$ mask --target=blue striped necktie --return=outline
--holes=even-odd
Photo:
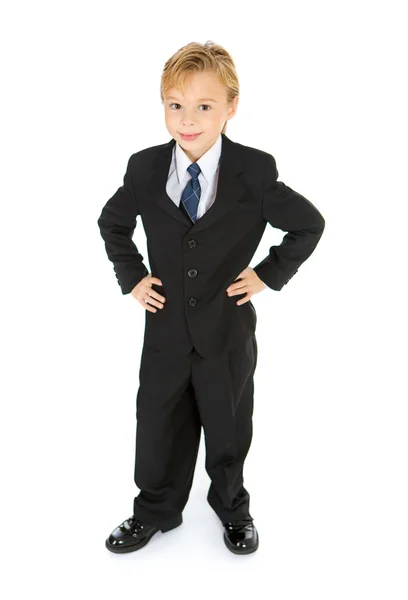
[[[191,219],[195,223],[197,219],[198,206],[201,195],[201,187],[198,178],[201,169],[197,163],[192,163],[187,169],[191,176],[191,177],[182,193],[180,208],[184,208]]]

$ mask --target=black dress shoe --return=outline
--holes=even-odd
[[[237,554],[248,554],[256,551],[259,544],[259,535],[251,517],[246,518],[241,520],[224,523],[224,540],[228,549]]]
[[[132,515],[114,530],[106,540],[105,544],[108,550],[115,553],[123,553],[135,551],[145,546],[150,540],[159,530],[163,532],[167,531],[181,525],[182,519],[178,522],[162,528],[158,526],[149,525],[137,519]]]

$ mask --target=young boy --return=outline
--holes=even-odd
[[[225,546],[237,555],[256,551],[260,540],[249,509],[249,494],[243,484],[243,465],[251,443],[254,383],[253,378],[257,360],[256,312],[250,298],[268,287],[279,292],[315,249],[326,224],[320,212],[306,198],[279,181],[275,160],[270,153],[234,142],[225,135],[227,122],[236,114],[240,89],[233,60],[223,47],[209,42],[187,44],[166,62],[161,81],[161,99],[164,104],[166,127],[173,138],[167,143],[146,148],[130,156],[123,184],[103,207],[97,223],[123,295],[131,293],[145,310],[145,330],[139,374],[140,384],[137,392],[135,482],[141,493],[133,499],[133,515],[121,523],[106,540],[108,550],[121,553],[142,549],[157,531],[166,532],[182,524],[182,512],[188,501],[203,427],[206,452],[205,468],[211,480],[207,500],[223,524]],[[259,244],[267,223],[286,232],[281,245],[270,247],[269,254],[254,268],[247,266]],[[138,214],[144,223],[151,273],[132,239]]]

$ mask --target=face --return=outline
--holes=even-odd
[[[233,98],[232,103],[228,103],[225,85],[220,81],[215,74],[207,72],[194,72],[188,78],[185,85],[184,96],[176,87],[170,88],[164,98],[165,116],[166,126],[170,134],[182,148],[192,162],[196,161],[214,144],[221,132],[226,121],[233,117],[236,112],[238,103],[238,97]],[[181,134],[200,134],[196,137],[186,138]]]

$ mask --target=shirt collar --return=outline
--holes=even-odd
[[[213,145],[213,146],[207,150],[203,156],[197,161],[196,161],[200,168],[202,174],[207,181],[213,176],[218,166],[221,153],[222,141],[221,133]],[[184,176],[187,169],[192,163],[192,162],[181,147],[177,142],[175,146],[175,154],[177,174],[179,183],[183,181]]]

